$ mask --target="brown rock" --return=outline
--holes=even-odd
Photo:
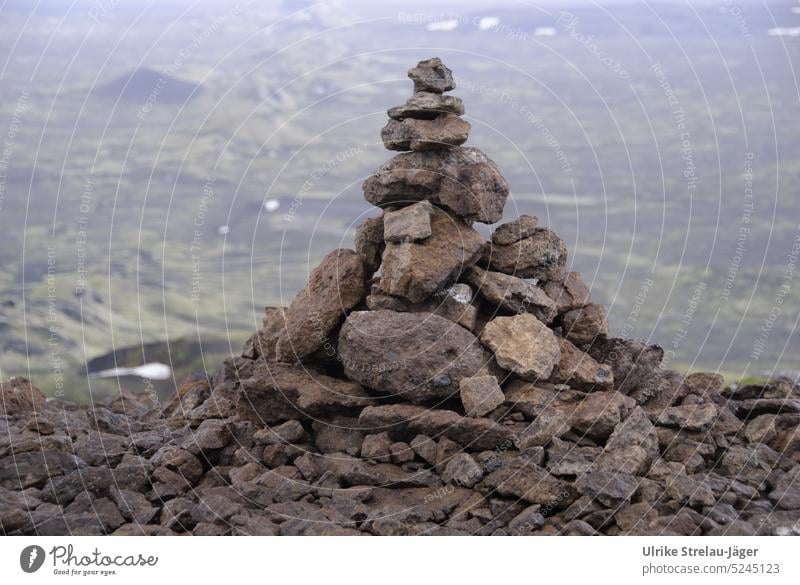
[[[431,221],[434,211],[432,204],[426,200],[395,211],[386,212],[384,218],[384,238],[386,242],[399,243],[407,241],[411,242],[425,239],[431,235]]]
[[[361,446],[361,457],[367,459],[388,463],[391,458],[391,449],[392,441],[387,432],[381,432],[381,433],[366,435]]]
[[[800,399],[794,398],[789,399],[777,398],[760,398],[756,399],[750,399],[732,403],[737,416],[741,418],[749,418],[765,414],[800,414]]]
[[[431,222],[431,236],[419,242],[387,243],[383,256],[382,275],[380,287],[386,294],[404,298],[414,303],[423,301],[449,283],[455,281],[461,273],[476,262],[485,244],[484,240],[476,231],[440,210],[436,209]]]
[[[694,404],[684,405],[667,408],[659,415],[657,420],[658,424],[693,431],[704,432],[709,430],[717,418],[718,414],[717,407],[712,403],[707,403],[703,404]]]
[[[531,313],[538,319],[546,324],[551,322],[556,315],[555,304],[541,288],[520,278],[498,272],[488,271],[474,265],[465,274],[464,279],[478,290],[479,294],[489,302],[508,311],[515,313]]]
[[[466,412],[468,416],[480,417],[490,412],[499,406],[504,402],[505,398],[501,389],[495,377],[490,375],[480,375],[462,379],[459,386],[461,400]]]
[[[609,470],[634,475],[644,474],[659,453],[659,444],[655,428],[640,407],[636,407],[627,418],[621,421],[616,427],[606,443],[604,451],[598,458],[596,464],[597,469]]]
[[[410,305],[407,311],[414,312],[431,313],[445,318],[471,331],[475,331],[478,314],[478,308],[475,303],[472,289],[466,284],[458,283],[436,293],[423,303]]]
[[[495,491],[499,496],[521,498],[531,503],[547,506],[551,510],[565,508],[575,500],[576,496],[575,491],[572,485],[551,475],[544,469],[520,457],[509,458],[507,463],[497,470],[489,474],[484,480],[486,487]]]
[[[405,118],[401,119],[390,119],[381,131],[381,137],[386,148],[390,150],[407,151],[425,151],[437,149],[449,148],[463,144],[468,138],[471,125],[466,121],[454,114],[444,113],[430,119]]]
[[[583,400],[585,396],[583,392],[568,390],[556,390],[552,385],[545,383],[534,384],[520,380],[513,380],[506,387],[504,391],[506,398],[505,404],[529,418],[534,418],[540,414],[544,408],[549,406],[558,408],[570,406],[574,408],[577,403]]]
[[[410,473],[403,471],[400,467],[385,463],[372,463],[340,453],[317,458],[316,465],[324,472],[330,472],[339,484],[346,487],[355,486],[389,486],[393,488],[414,487],[429,487],[437,484],[439,479],[427,470],[421,470]]]
[[[558,384],[567,384],[571,387],[587,391],[598,389],[603,390],[612,389],[614,380],[613,373],[610,366],[596,362],[590,355],[581,351],[566,339],[558,338],[560,346],[560,360],[554,367],[549,381]]]
[[[399,312],[407,312],[409,309],[409,305],[405,300],[387,295],[377,294],[372,294],[367,296],[366,301],[367,308],[372,311],[385,310],[389,310]]]
[[[601,305],[597,304],[589,304],[582,308],[572,310],[564,314],[562,318],[562,330],[567,339],[577,345],[584,345],[592,343],[598,337],[607,336],[608,332],[608,326],[605,315],[605,311]]]
[[[491,359],[472,333],[448,320],[429,313],[400,313],[389,311],[352,312],[341,329],[339,340],[339,354],[347,377],[375,390],[401,396],[416,403],[449,396],[457,392],[460,381],[475,374]]]
[[[284,327],[277,344],[277,357],[284,362],[305,357],[330,342],[329,336],[342,319],[344,315],[364,298],[365,290],[364,266],[360,256],[351,250],[341,249],[329,253],[311,274],[307,285],[297,296],[287,310]]]
[[[480,337],[483,344],[492,350],[500,367],[513,372],[527,380],[546,379],[551,375],[553,367],[560,360],[560,349],[558,340],[549,328],[532,315],[525,313],[512,317],[498,317],[489,322],[484,328]]]
[[[442,63],[441,59],[435,57],[421,61],[413,68],[408,71],[408,76],[414,83],[414,93],[423,92],[430,92],[438,94],[455,89],[455,83],[453,79],[452,71]]]
[[[683,383],[686,389],[686,394],[694,394],[705,397],[711,397],[719,394],[724,386],[724,379],[720,374],[712,373],[697,372],[689,375],[684,378]]]
[[[471,488],[483,478],[483,469],[475,460],[471,455],[462,452],[454,455],[447,464],[442,474],[442,480],[444,483]]]
[[[446,410],[434,410],[419,406],[400,404],[364,408],[359,418],[359,426],[375,429],[388,429],[394,433],[405,433],[414,436],[418,434],[429,436],[444,436],[470,450],[481,450],[502,447],[509,448],[513,443],[513,431],[488,419],[463,417],[454,412]]]
[[[397,155],[382,165],[363,185],[364,194],[367,201],[381,207],[392,205],[406,205],[415,201],[427,200],[444,207],[468,221],[495,223],[501,219],[509,189],[496,164],[478,149],[456,147],[422,153],[414,152]]]
[[[415,453],[410,446],[410,445],[404,442],[395,442],[391,444],[390,449],[392,460],[395,464],[401,465],[413,461],[415,457]]]
[[[659,367],[664,354],[663,349],[656,345],[647,345],[640,341],[617,338],[598,337],[587,351],[597,361],[611,366],[613,371],[615,388],[624,394],[629,394],[633,390],[642,385],[647,379],[661,374]],[[654,393],[643,397],[642,404],[662,392],[667,392],[667,388],[656,385],[653,389]],[[669,375],[664,379],[665,385],[670,385]]]
[[[45,396],[25,378],[19,377],[14,377],[5,382],[0,383],[0,414],[5,415],[16,415],[27,414],[41,409],[45,402]]]
[[[512,244],[504,246],[495,244],[485,251],[481,262],[492,270],[523,278],[534,278],[546,281],[561,281],[565,276],[565,269],[567,257],[567,250],[563,240],[550,230],[545,228],[536,228],[533,235]]]
[[[262,428],[256,431],[253,435],[253,439],[257,444],[268,445],[280,444],[281,445],[299,442],[302,438],[305,432],[301,423],[296,420],[290,420],[277,426]]]
[[[578,272],[568,272],[563,281],[550,281],[544,284],[544,288],[545,292],[554,302],[556,306],[556,312],[560,315],[572,310],[584,307],[592,302],[590,291]]]
[[[363,433],[358,427],[356,417],[342,416],[336,416],[326,420],[317,420],[312,423],[314,434],[314,444],[321,453],[332,453],[341,452],[356,456],[362,451]]]
[[[627,474],[601,470],[597,471],[591,471],[579,477],[575,485],[580,493],[594,498],[606,506],[614,508],[619,507],[629,502],[635,493],[638,486],[637,478]]]
[[[300,365],[270,364],[265,363],[259,367],[253,376],[242,381],[237,407],[237,413],[240,418],[259,424],[275,425],[289,420],[311,418],[341,412],[345,413],[349,410],[377,402],[359,384],[341,380],[317,373]]]
[[[436,457],[437,445],[433,439],[425,435],[421,434],[416,436],[410,441],[410,446],[417,455],[431,466],[435,465],[437,461]]]
[[[608,392],[596,392],[586,395],[585,399],[579,403],[571,417],[571,427],[577,432],[585,434],[590,437],[600,439],[605,439],[609,437],[619,423],[626,418],[635,404],[633,400],[615,391]]]
[[[441,113],[448,113],[458,115],[463,115],[465,111],[463,102],[460,98],[453,96],[434,93],[425,91],[416,93],[406,101],[404,105],[391,108],[387,111],[389,117],[395,119],[413,118],[426,119],[430,119]]]
[[[551,474],[558,476],[579,476],[589,471],[602,452],[602,449],[597,447],[578,447],[572,443],[560,439],[554,436],[547,450],[547,467]]]
[[[356,251],[361,257],[364,264],[365,275],[368,279],[377,271],[380,265],[384,247],[384,217],[378,217],[376,218],[369,218],[364,221],[356,228],[355,241],[355,247]]]
[[[749,421],[741,434],[749,443],[769,443],[777,436],[776,425],[777,416],[769,414],[763,414]]]
[[[190,444],[196,445],[199,449],[204,451],[223,448],[229,444],[232,438],[230,429],[226,423],[221,420],[209,419],[203,421],[196,430],[190,437]]]
[[[538,221],[538,217],[527,215],[521,215],[515,220],[504,224],[495,229],[492,235],[492,242],[497,245],[504,246],[513,244],[534,234]]]
[[[523,449],[534,446],[544,446],[550,443],[554,438],[558,438],[562,436],[570,430],[570,423],[568,413],[561,409],[545,406],[530,425],[518,436],[516,443],[518,448]]]

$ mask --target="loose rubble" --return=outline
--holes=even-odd
[[[381,216],[365,219],[356,231],[355,250],[336,250],[325,257],[288,308],[267,307],[262,328],[247,341],[241,355],[227,360],[212,374],[189,376],[166,404],[125,392],[103,405],[81,406],[44,396],[28,381],[19,377],[0,384],[0,525],[6,535],[587,535],[592,534],[697,535],[779,535],[800,533],[800,387],[788,380],[726,387],[718,374],[683,375],[661,368],[663,349],[643,342],[610,337],[605,314],[579,273],[569,271],[565,242],[531,215],[497,226],[488,242],[471,224],[500,222],[509,189],[496,164],[478,149],[461,146],[469,132],[461,99],[443,94],[455,88],[452,72],[436,57],[420,63],[409,72],[415,92],[403,105],[392,108],[382,135],[387,148],[403,150],[363,183],[365,199],[381,209]]]

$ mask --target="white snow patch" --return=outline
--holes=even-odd
[[[442,21],[429,23],[427,26],[427,31],[440,32],[444,32],[451,31],[457,28],[459,24],[458,19],[453,19]]]
[[[479,30],[490,30],[498,26],[501,20],[497,17],[482,17],[479,21],[478,26]]]
[[[768,30],[768,36],[779,36],[800,37],[800,27],[777,27]]]
[[[152,362],[136,367],[121,367],[108,369],[97,372],[90,373],[89,376],[93,378],[105,378],[132,375],[153,380],[165,380],[170,378],[172,374],[170,366],[157,362]]]

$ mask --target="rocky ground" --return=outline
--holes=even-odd
[[[471,225],[500,221],[509,189],[496,164],[477,148],[462,147],[470,130],[461,100],[444,94],[455,87],[451,71],[435,58],[409,70],[415,93],[405,104],[391,109],[382,137],[387,148],[402,151],[364,182],[364,196],[382,212],[358,227],[355,250],[337,249],[324,258],[289,308],[266,308],[263,327],[248,341],[241,356],[226,361],[211,377],[201,373],[186,380],[168,404],[160,405],[148,396],[120,395],[108,404],[85,407],[46,398],[26,380],[16,378],[3,384],[0,424],[0,524],[5,534],[441,534],[463,535],[594,534],[800,534],[800,388],[788,380],[726,388],[720,375],[699,373],[685,377],[661,368],[662,349],[636,341],[609,337],[605,314],[578,273],[568,271],[564,241],[529,215],[495,228],[489,243]]]

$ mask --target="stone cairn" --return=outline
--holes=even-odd
[[[213,376],[191,376],[163,408],[143,396],[121,395],[105,406],[82,407],[44,397],[23,378],[2,384],[0,431],[0,524],[5,534],[424,534],[526,535],[531,534],[797,534],[800,515],[800,389],[787,380],[725,388],[720,375],[700,373],[685,376],[660,368],[661,347],[609,336],[605,316],[578,273],[566,271],[567,250],[561,238],[526,215],[496,228],[489,243],[471,225],[500,221],[509,188],[494,162],[478,149],[462,146],[470,129],[461,99],[443,94],[455,87],[451,71],[434,57],[409,70],[415,92],[403,105],[391,109],[381,136],[387,149],[403,150],[363,183],[365,198],[383,213],[358,225],[355,250],[339,249],[326,256],[288,308],[267,308],[263,326],[247,343],[242,356],[228,360]]]

